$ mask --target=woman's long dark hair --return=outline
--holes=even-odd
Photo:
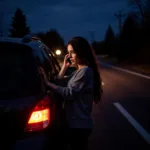
[[[94,102],[97,103],[101,100],[103,90],[102,89],[102,82],[99,70],[98,64],[96,60],[97,60],[95,54],[95,53],[90,45],[87,40],[82,37],[75,37],[71,39],[68,43],[68,45],[72,45],[73,49],[79,58],[81,60],[87,64],[91,69],[92,67],[93,72],[94,88]]]

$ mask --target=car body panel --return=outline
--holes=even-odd
[[[12,70],[14,69],[10,62],[16,60],[19,56],[11,60],[12,57],[7,57],[10,64],[10,68],[6,61],[6,65],[9,67],[5,68],[5,58],[4,58],[1,66],[4,70],[1,76],[1,81],[3,81],[3,86],[1,87],[0,104],[0,118],[2,123],[0,125],[2,141],[2,143],[7,142],[7,146],[4,143],[5,149],[12,147],[14,150],[24,149],[28,149],[41,150],[44,145],[47,134],[51,134],[55,130],[61,126],[61,120],[60,122],[62,108],[61,110],[61,97],[57,94],[50,90],[44,85],[43,80],[38,71],[38,66],[42,66],[45,71],[48,78],[53,82],[54,76],[60,71],[60,67],[57,61],[51,52],[45,44],[39,41],[32,41],[25,42],[20,38],[14,38],[0,37],[0,44],[4,45],[5,50],[5,43],[11,50],[11,46],[18,45],[22,47],[18,49],[24,53],[24,48],[31,49],[33,57],[33,63],[28,63],[29,60],[26,56],[26,63],[23,62],[25,69],[31,68],[29,67],[33,65],[35,67],[35,71],[32,76],[33,76],[30,81],[30,71],[32,75],[32,67],[29,71],[28,69],[29,73],[27,80],[26,78],[25,83],[20,83],[21,78],[18,82],[20,87],[19,90],[28,82],[28,86],[34,84],[36,85],[32,85],[39,89],[37,90],[31,89],[28,93],[28,88],[21,94],[16,92],[14,96],[10,89],[14,90],[13,85],[9,82],[6,84],[4,83],[8,81],[5,75],[5,70],[7,70],[7,75],[10,79],[12,74],[13,77],[13,73],[8,69]],[[33,110],[37,103],[43,99],[43,98],[48,95],[50,100],[50,105],[49,105],[51,117],[50,118],[50,123],[49,127],[42,131],[40,131],[29,133],[24,130],[31,114]],[[14,56],[13,52],[8,50],[9,53],[6,55],[2,48],[0,53],[4,56]],[[16,81],[13,80],[14,78],[12,78],[13,83],[16,83],[18,79],[16,78]],[[17,65],[20,65],[19,62],[16,61]],[[27,70],[24,70],[24,73],[27,73]],[[36,80],[33,82],[35,76]],[[15,55],[18,55],[17,51]],[[36,83],[36,81],[39,82],[40,83]],[[7,89],[9,93],[11,94],[7,93]],[[12,86],[12,88],[8,87]],[[32,93],[31,91],[35,91]],[[20,55],[22,58],[21,54]]]

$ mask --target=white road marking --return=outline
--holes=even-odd
[[[148,76],[135,72],[124,69],[117,67],[112,67],[114,68],[125,72],[139,76],[147,79],[150,79],[150,76]]]
[[[125,109],[121,106],[122,105],[118,103],[114,103],[115,106],[123,115],[132,125],[139,133],[145,140],[149,145],[150,143],[150,134],[136,121]]]
[[[125,72],[139,76],[147,79],[150,79],[150,76],[147,76],[133,71],[128,71],[130,70],[124,69],[119,67],[113,66],[112,65],[101,62],[98,63],[103,64],[114,69],[115,69]]]

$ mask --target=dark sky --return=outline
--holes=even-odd
[[[27,22],[32,32],[46,31],[52,28],[55,28],[61,34],[65,41],[67,41],[74,36],[82,36],[90,40],[91,40],[90,32],[92,31],[94,39],[99,40],[99,41],[103,39],[107,28],[110,23],[116,34],[118,32],[117,25],[117,20],[113,14],[120,10],[126,11],[129,7],[127,1],[128,0],[0,0],[0,11],[4,13],[3,24],[3,28],[5,32],[7,32],[16,8],[20,7],[23,11],[27,18]]]

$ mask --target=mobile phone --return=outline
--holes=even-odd
[[[71,61],[70,58],[67,58],[67,60],[71,65]]]

